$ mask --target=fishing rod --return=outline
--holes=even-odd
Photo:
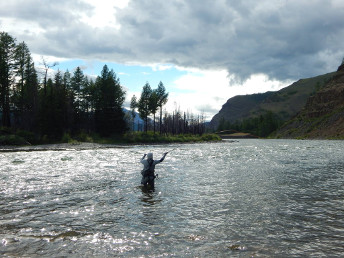
[[[177,149],[175,148],[171,150],[164,153],[165,154],[166,153],[167,154]],[[143,154],[146,155],[147,155],[147,153]]]
[[[177,149],[175,148],[171,150],[165,153],[167,154]]]

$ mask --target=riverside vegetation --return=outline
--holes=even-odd
[[[77,135],[71,136],[70,134],[66,133],[62,136],[60,140],[53,140],[46,137],[39,138],[30,132],[24,131],[20,131],[13,132],[7,128],[1,128],[0,145],[18,145],[16,146],[45,144],[60,143],[79,144],[84,142],[106,144],[128,144],[167,143],[175,143],[198,142],[210,142],[221,141],[221,138],[216,134],[211,134],[207,133],[200,135],[190,134],[162,135],[152,132],[154,131],[142,132],[128,132],[122,135],[115,135],[111,137],[102,137],[97,134],[89,135],[85,133],[81,133]]]

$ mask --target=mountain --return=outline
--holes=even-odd
[[[344,64],[343,62],[334,75],[333,75],[331,80],[308,99],[306,104],[300,113],[279,129],[274,136],[280,138],[309,138],[316,139],[314,138],[325,139],[344,139]]]
[[[210,122],[210,127],[216,130],[221,119],[223,119],[232,123],[266,114],[267,112],[271,112],[275,114],[283,121],[287,121],[296,115],[303,108],[306,103],[308,98],[324,86],[332,77],[335,73],[326,74],[310,78],[300,80],[276,92],[269,92],[258,94],[236,96],[229,99],[222,107],[218,114],[215,115]]]

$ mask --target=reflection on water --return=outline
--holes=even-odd
[[[344,252],[344,162],[342,158],[343,141],[243,140],[236,142],[229,142],[205,144],[189,144],[165,146],[140,146],[119,148],[18,152],[0,152],[0,255],[7,256],[119,256],[140,257],[145,256],[256,257],[277,256],[340,257]],[[139,161],[143,153],[151,151],[158,156],[167,150],[176,148],[156,169],[159,174],[154,192],[139,187],[142,166]]]

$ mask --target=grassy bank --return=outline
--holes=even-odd
[[[217,141],[221,141],[220,137],[214,134],[193,135],[189,134],[169,135],[161,135],[157,133],[155,134],[152,132],[145,133],[141,132],[131,132],[125,134],[121,136],[115,136],[106,138],[96,135],[88,136],[88,138],[92,140],[87,142],[92,142],[104,144],[138,144],[161,143],[177,143],[198,142]],[[72,140],[67,142],[73,142],[73,138]],[[79,137],[76,137],[77,142]]]
[[[109,137],[102,137],[96,134],[91,134],[81,133],[77,135],[71,135],[66,133],[59,139],[51,139],[46,136],[39,137],[30,132],[20,131],[15,131],[4,128],[0,128],[0,145],[31,145],[48,144],[65,143],[76,144],[82,142],[87,142],[103,144],[138,144],[161,143],[178,143],[197,142],[220,141],[222,140],[218,135],[214,134],[193,135],[191,134],[167,135],[161,135],[158,133],[155,134],[152,132],[145,133],[141,132],[132,132],[119,136],[117,135]]]

